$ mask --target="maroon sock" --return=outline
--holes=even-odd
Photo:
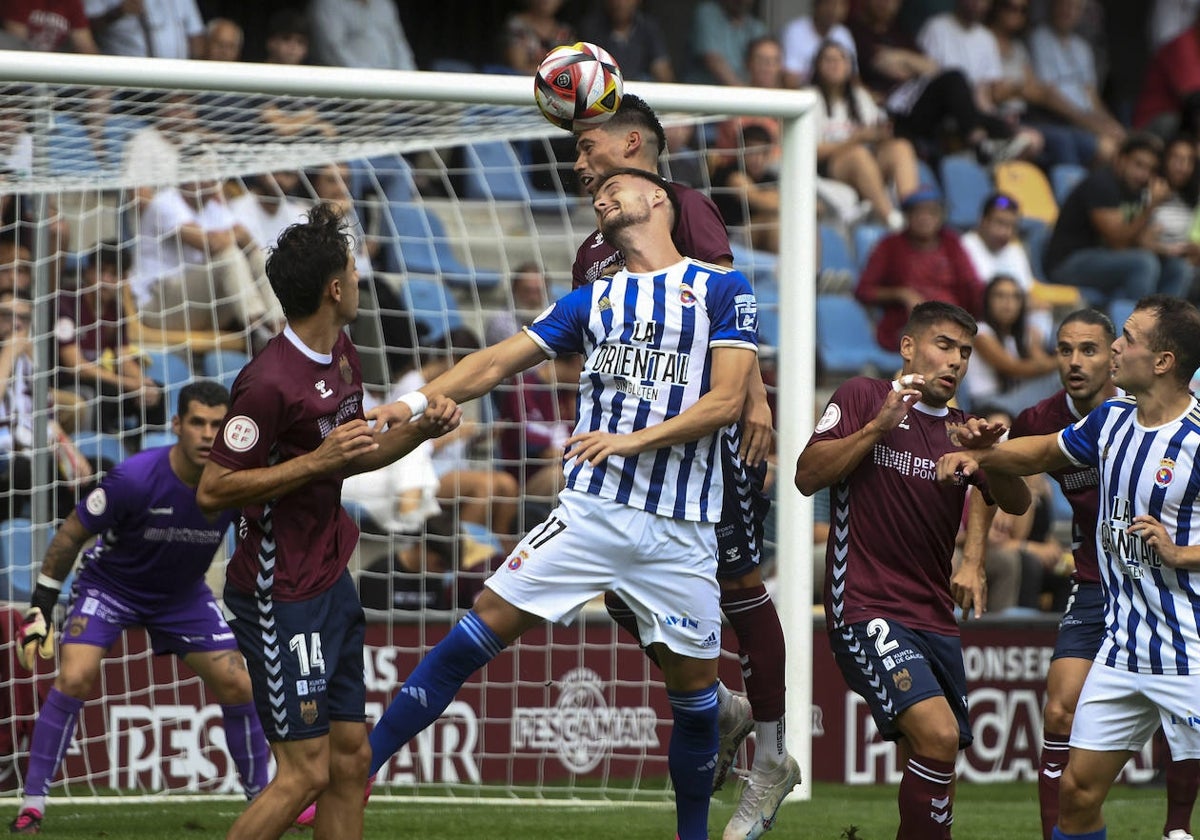
[[[605,607],[612,620],[628,633],[639,645],[641,644],[639,627],[634,613],[620,597],[608,591],[605,595]],[[658,663],[656,656],[650,648],[643,648],[643,652],[657,667]]]
[[[952,789],[955,776],[955,763],[914,755],[906,764],[899,790],[900,826],[896,836],[898,840],[929,840],[933,838],[949,838],[953,821],[952,808]]]
[[[754,720],[762,722],[778,721],[785,716],[785,642],[780,620],[772,601],[763,584],[752,587],[721,591],[722,610],[736,634],[739,642],[739,653],[747,697],[751,705]]]
[[[1190,759],[1167,763],[1166,772],[1167,814],[1163,833],[1165,837],[1171,830],[1182,829],[1190,833],[1192,812],[1200,784],[1200,760]]]
[[[1059,811],[1059,793],[1061,778],[1069,759],[1069,735],[1050,732],[1043,729],[1043,746],[1040,761],[1038,780],[1038,790],[1042,830],[1044,840],[1051,840],[1053,829],[1057,822]]]

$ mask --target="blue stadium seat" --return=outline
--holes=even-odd
[[[100,167],[90,136],[84,126],[71,114],[54,113],[52,119],[47,144],[47,150],[50,172],[55,175],[83,175],[96,173]]]
[[[776,254],[759,250],[731,241],[730,246],[735,268],[747,277],[756,288],[763,283],[774,283],[777,277],[778,259]]]
[[[820,256],[818,275],[826,286],[835,281],[839,287],[853,288],[858,276],[857,266],[852,258],[848,244],[838,229],[828,224],[819,224]],[[828,275],[837,275],[836,279]]]
[[[168,418],[174,413],[177,407],[179,391],[194,378],[187,362],[181,357],[161,349],[143,351],[146,355],[145,375],[162,385],[166,402]]]
[[[429,69],[434,72],[461,73],[478,73],[479,69],[473,63],[461,59],[445,57],[434,58]]]
[[[878,242],[888,234],[888,229],[880,225],[861,223],[853,228],[854,249],[857,262],[857,273],[861,274],[866,265],[871,253]]]
[[[816,299],[816,333],[818,358],[825,374],[857,374],[867,367],[875,367],[881,374],[888,375],[902,366],[900,354],[887,352],[878,346],[870,319],[856,299],[841,295],[818,295]]]
[[[128,456],[120,439],[114,435],[101,433],[85,433],[74,437],[73,442],[82,455],[87,458],[93,467],[97,467],[101,460],[106,460],[113,465],[119,464]]]
[[[955,155],[942,158],[940,165],[941,178],[946,199],[946,220],[949,225],[963,231],[973,228],[980,218],[983,204],[993,187],[989,174],[973,157],[965,155]]]
[[[234,381],[241,370],[250,360],[250,356],[240,351],[220,350],[213,350],[203,356],[202,368],[204,376],[219,382],[227,388],[231,388]],[[170,409],[173,413],[177,407],[171,405]]]
[[[111,168],[119,168],[123,157],[125,145],[131,136],[149,125],[148,121],[140,118],[120,115],[109,117],[105,122],[102,133],[105,154],[109,162]]]
[[[481,524],[467,521],[462,521],[461,528],[465,536],[494,549],[497,552],[503,552],[503,547],[498,536],[494,534],[485,526]]]
[[[779,296],[777,283],[772,282],[759,284],[755,290],[758,307],[758,334],[760,345],[767,347],[777,347],[780,339]]]
[[[411,202],[417,193],[410,166],[403,156],[396,154],[379,156],[368,159],[356,159],[349,162],[350,176],[349,188],[353,197],[360,200],[372,193],[379,193],[390,202]]]
[[[505,140],[470,143],[464,148],[466,165],[465,180],[467,197],[506,201],[525,202],[534,212],[569,213],[582,202],[579,197],[536,188],[530,183],[523,160],[513,145]]]
[[[1075,164],[1058,164],[1051,168],[1050,178],[1056,200],[1060,209],[1077,184],[1087,176],[1088,171],[1085,167]]]
[[[940,184],[940,180],[930,165],[924,159],[918,159],[917,163],[918,169],[918,183],[922,185],[937,186]]]
[[[455,300],[442,284],[436,281],[410,276],[404,280],[400,288],[402,301],[416,322],[425,327],[425,340],[435,342],[452,330],[462,326],[463,320]]]
[[[16,518],[0,523],[0,600],[7,600],[27,604],[32,596],[34,577],[41,564],[41,558],[33,557],[33,543],[32,538],[33,524],[29,519]]]
[[[453,285],[487,291],[499,285],[502,276],[497,272],[478,268],[472,269],[462,264],[452,252],[444,226],[436,214],[426,211],[421,205],[406,203],[390,203],[389,208],[396,235],[388,247],[386,271],[440,277]]]

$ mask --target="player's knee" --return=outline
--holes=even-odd
[[[55,688],[60,692],[74,699],[85,700],[90,696],[96,674],[87,669],[71,668],[61,668],[55,680]]]
[[[333,745],[330,762],[331,783],[349,782],[357,786],[365,785],[369,772],[372,756],[372,750],[368,740],[365,736],[360,740],[341,740]]]
[[[908,736],[915,754],[946,761],[956,761],[960,743],[960,733],[956,724],[948,723],[932,723],[922,728],[919,733],[914,733]]]
[[[1101,808],[1107,791],[1108,786],[1075,772],[1073,764],[1069,764],[1063,773],[1060,788],[1060,812],[1069,819],[1085,816],[1098,812]]]
[[[1069,733],[1073,724],[1074,711],[1055,697],[1048,697],[1046,704],[1043,718],[1045,731],[1059,733]]]
[[[208,686],[220,704],[225,705],[239,705],[251,702],[253,698],[252,685],[247,671],[242,670],[223,676]]]

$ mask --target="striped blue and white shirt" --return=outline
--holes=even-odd
[[[585,357],[577,400],[577,433],[600,430],[625,435],[670,419],[693,405],[710,387],[710,347],[757,348],[757,304],[748,280],[737,271],[686,259],[656,273],[632,274],[624,270],[567,294],[540,315],[526,331],[552,357],[560,353],[580,353]],[[597,467],[575,461],[564,464],[566,486],[656,514],[690,521],[717,522],[721,515],[722,483],[720,450],[716,433],[699,440],[626,457],[613,455]]]
[[[1136,400],[1130,396],[1111,399],[1059,435],[1059,444],[1065,454],[1079,466],[1093,465],[1100,470],[1100,504],[1096,538],[1102,584],[1106,593],[1106,635],[1095,661],[1132,672],[1158,674],[1200,674],[1200,573],[1165,567],[1156,551],[1125,531],[1135,516],[1148,514],[1159,520],[1177,545],[1200,545],[1200,509],[1196,504],[1200,481],[1196,460],[1200,439],[1200,405],[1193,402],[1185,413],[1169,423],[1153,428],[1142,427],[1136,419]]]

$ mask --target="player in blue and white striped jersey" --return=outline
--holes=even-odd
[[[592,199],[602,232],[626,254],[626,269],[563,297],[521,334],[471,355],[424,388],[368,415],[383,423],[403,423],[431,396],[454,394],[465,400],[480,396],[513,374],[563,352],[584,355],[577,424],[563,455],[566,487],[550,517],[525,537],[487,584],[471,612],[422,660],[382,716],[371,737],[373,771],[441,714],[466,679],[526,631],[547,621],[571,622],[588,600],[609,591],[618,593],[636,614],[642,644],[655,647],[675,719],[669,747],[669,766],[677,801],[676,833],[681,840],[705,839],[717,739],[717,668],[721,631],[716,529],[722,510],[722,474],[718,434],[741,414],[757,346],[757,306],[747,278],[735,271],[682,258],[669,236],[677,210],[671,186],[652,172],[622,168],[608,175]]]
[[[1116,774],[1162,723],[1174,761],[1200,758],[1200,510],[1196,505],[1200,482],[1196,461],[1200,442],[1200,405],[1188,389],[1200,361],[1200,311],[1182,299],[1158,294],[1139,301],[1113,346],[1113,380],[1128,396],[1110,400],[1061,433],[1015,439],[986,450],[954,453],[939,461],[939,477],[950,481],[984,467],[990,472],[1029,474],[1073,465],[1097,467],[1100,473],[1100,513],[1096,537],[1105,597],[1106,635],[1082,690],[1071,731],[1071,755],[1061,783],[1059,820],[1053,838],[1099,840],[1106,837],[1101,807]]]

